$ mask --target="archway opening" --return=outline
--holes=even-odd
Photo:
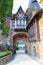
[[[19,50],[18,52],[20,53],[27,53],[28,35],[23,33],[18,33],[18,34],[16,34],[13,36],[13,48],[14,48],[14,53],[16,53],[18,49]],[[21,50],[21,51],[20,50]]]
[[[25,49],[26,49],[25,45],[26,43],[23,39],[19,39],[16,44],[16,53],[19,54],[25,53]]]

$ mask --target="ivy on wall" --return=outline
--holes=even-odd
[[[0,0],[0,29],[4,30],[4,33],[5,33],[5,31],[6,31],[6,34],[8,31],[5,30],[10,28],[9,27],[6,28],[6,25],[4,26],[4,22],[5,22],[7,16],[11,15],[12,14],[13,0]],[[4,28],[3,28],[4,27]]]

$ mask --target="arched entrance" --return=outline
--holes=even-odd
[[[14,49],[14,53],[16,53],[16,45],[19,45],[19,48],[22,48],[23,49],[24,48],[26,51],[27,52],[27,44],[28,44],[28,34],[25,33],[18,33],[13,36],[13,49]],[[23,44],[24,45],[24,47],[20,45]],[[21,46],[21,47],[20,46]]]
[[[25,49],[25,45],[26,43],[23,39],[19,39],[16,43],[16,44],[19,48],[20,49]]]

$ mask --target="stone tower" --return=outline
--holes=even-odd
[[[38,0],[30,0],[29,3],[28,8],[36,8],[40,9],[41,8],[38,2],[36,1]]]
[[[37,8],[37,2],[38,1],[34,0],[31,2],[33,3],[33,7],[36,8]]]

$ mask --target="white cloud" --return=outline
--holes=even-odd
[[[13,8],[12,12],[13,14],[16,13],[19,7],[22,6],[22,7],[25,13],[26,11],[26,10],[28,7],[29,0],[14,0],[13,3]]]
[[[22,7],[24,11],[25,12],[26,12],[26,8],[27,9],[29,4],[29,0],[13,0],[13,8],[12,13],[15,14],[20,6],[22,6]],[[42,9],[43,7],[42,3],[41,5],[40,3],[40,0],[37,0],[41,7]]]
[[[40,0],[37,0],[42,9],[43,9],[43,4],[40,3]]]

